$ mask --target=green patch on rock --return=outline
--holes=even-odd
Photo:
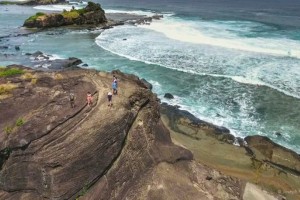
[[[78,18],[80,14],[75,10],[70,10],[72,11],[64,11],[62,14],[64,18],[67,18],[74,19]]]
[[[41,12],[37,12],[36,14],[32,16],[25,20],[27,21],[24,22],[34,21],[38,19],[40,17],[46,15],[46,14]]]
[[[75,19],[79,17],[80,15],[85,13],[86,12],[85,9],[77,9],[79,10],[74,9],[70,11],[68,11],[64,10],[62,14],[64,18],[73,19]]]
[[[15,1],[0,1],[0,5],[14,5],[19,3]]]
[[[22,118],[18,118],[20,119],[17,119],[16,124],[16,126],[20,127],[21,126],[25,123],[23,119]]]
[[[5,77],[17,75],[22,74],[25,72],[21,69],[15,68],[4,68],[0,67],[0,77]]]

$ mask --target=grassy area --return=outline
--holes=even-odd
[[[18,118],[20,119],[17,119],[16,124],[17,127],[19,127],[23,125],[25,123],[23,119],[22,118]]]
[[[20,127],[23,125],[24,125],[25,122],[23,118],[20,118],[16,120],[15,124],[11,125],[5,127],[3,131],[8,135],[15,131]]]
[[[61,14],[62,14],[62,16],[66,19],[75,19],[79,17],[80,15],[85,13],[87,11],[84,8],[82,9],[77,9],[79,10],[73,9],[69,11],[64,10]],[[32,16],[25,20],[27,21],[24,22],[29,22],[34,21],[41,17],[46,15],[46,14],[41,12],[37,12],[36,14]]]
[[[25,72],[21,69],[13,68],[2,68],[1,66],[0,71],[0,77],[5,77],[12,76],[20,74],[22,74]]]
[[[78,10],[72,10],[70,11],[64,11],[62,14],[64,18],[74,19],[78,18],[80,14],[78,14],[80,13],[76,11]]]
[[[64,18],[75,19],[79,17],[80,15],[85,13],[86,12],[85,9],[77,9],[79,10],[73,9],[75,10],[66,11],[65,9],[62,13],[62,14]]]
[[[13,1],[0,1],[0,5],[12,5],[21,4],[19,2]]]
[[[6,94],[10,92],[12,90],[18,86],[16,85],[11,83],[7,83],[5,84],[0,84],[0,95]]]
[[[40,17],[46,15],[46,14],[41,12],[37,12],[36,14],[32,16],[27,19],[26,18],[26,22],[30,21],[34,21]]]
[[[37,79],[36,75],[29,72],[27,72],[23,74],[22,77],[23,79],[31,82],[31,84],[36,84],[37,80]]]

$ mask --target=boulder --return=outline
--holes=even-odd
[[[151,83],[149,83],[146,79],[142,78],[141,80],[145,85],[148,89],[152,90],[153,87]]]
[[[170,93],[165,93],[164,98],[170,99],[174,99],[174,96]]]

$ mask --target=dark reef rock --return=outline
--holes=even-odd
[[[46,28],[63,26],[70,25],[97,25],[106,23],[107,21],[104,10],[101,8],[100,4],[97,4],[92,2],[88,2],[88,4],[85,8],[77,10],[65,11],[62,13],[56,13],[50,14],[38,13],[34,16],[32,16],[25,21],[23,26],[30,28]]]
[[[148,89],[152,90],[153,87],[152,84],[147,81],[147,80],[142,78],[141,81],[145,84]]]
[[[176,106],[172,106],[162,102],[161,107],[161,113],[167,115],[170,120],[170,124],[169,124],[172,129],[178,132],[188,136],[195,139],[199,139],[198,135],[197,137],[198,131],[196,131],[200,128],[205,128],[206,130],[210,130],[211,135],[221,141],[227,142],[228,143],[233,144],[235,140],[235,138],[230,132],[227,128],[215,125],[199,119],[187,111],[178,109]],[[185,130],[180,130],[183,129]]]
[[[174,96],[170,93],[165,93],[164,98],[170,99],[174,99]]]
[[[280,166],[284,166],[283,170],[293,171],[294,172],[300,176],[300,156],[296,153],[288,149],[277,144],[267,137],[261,136],[256,136],[246,136],[245,140],[250,148],[255,151],[258,158],[260,154],[264,159],[265,160],[269,162],[276,163],[277,167],[280,168]]]

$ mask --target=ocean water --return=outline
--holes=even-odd
[[[0,48],[0,66],[15,63],[35,66],[34,61],[27,58],[24,53],[40,50],[55,57],[78,57],[91,68],[108,71],[119,69],[125,72],[134,74],[146,79],[153,84],[153,91],[158,94],[162,101],[175,105],[180,105],[182,109],[188,110],[199,118],[230,129],[234,135],[242,137],[257,134],[267,136],[276,142],[300,153],[300,1],[292,0],[243,1],[227,0],[171,0],[149,1],[127,0],[104,0],[99,2],[107,12],[119,12],[149,15],[160,12],[165,17],[161,20],[154,21],[149,25],[125,25],[106,30],[73,30],[61,28],[53,29],[26,36],[12,37],[20,30],[24,20],[36,12],[51,12],[71,8],[71,6],[63,5],[40,6],[34,7],[8,6],[0,6],[0,36],[10,36],[1,39],[0,46],[8,46],[8,48]],[[162,97],[167,92],[171,93],[176,97],[170,101]],[[14,49],[15,45],[20,46],[20,52]],[[283,136],[276,136],[278,131]]]

